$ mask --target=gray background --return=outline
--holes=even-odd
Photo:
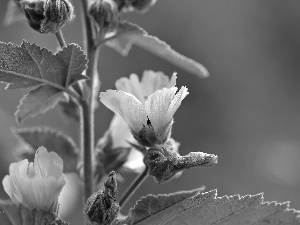
[[[146,15],[134,14],[127,14],[125,18],[145,28],[150,33],[169,43],[177,51],[202,63],[210,71],[210,78],[200,79],[159,58],[136,47],[130,53],[128,57],[124,58],[111,49],[103,48],[100,56],[99,71],[102,81],[102,90],[114,88],[114,81],[133,72],[141,75],[143,70],[150,69],[171,75],[174,71],[178,71],[178,86],[187,86],[190,92],[175,115],[175,123],[173,129],[173,137],[181,143],[180,152],[186,154],[191,151],[200,151],[217,154],[219,158],[219,164],[214,167],[203,169],[194,168],[184,172],[181,177],[160,185],[156,184],[152,178],[147,179],[128,206],[141,197],[150,193],[168,193],[186,189],[192,189],[205,184],[207,190],[218,188],[219,196],[237,194],[256,194],[264,191],[265,200],[290,201],[292,207],[300,209],[300,199],[299,195],[300,185],[300,75],[300,2],[296,0],[281,1],[277,0],[160,0]],[[13,151],[17,142],[10,132],[10,127],[20,127],[14,120],[13,115],[20,98],[27,91],[4,91],[3,84],[0,93],[0,161],[0,176],[7,174],[9,162],[15,161]],[[0,41],[20,44],[23,39],[56,51],[57,43],[53,34],[44,35],[31,31],[25,23],[16,23],[8,27],[0,26]],[[53,127],[68,133],[76,140],[78,140],[75,124],[64,124],[57,110],[53,110],[48,113],[26,121],[23,127],[42,125]],[[80,200],[80,186],[70,183],[62,208],[62,215],[75,225],[79,224]],[[67,42],[75,42],[82,46],[79,9],[80,4],[74,2],[77,16],[74,21],[62,28]],[[96,114],[96,135],[98,139],[108,127],[112,113],[101,105]],[[127,180],[118,186],[121,194],[135,176],[132,174],[121,174]],[[0,20],[4,17],[6,7],[1,7]],[[5,200],[7,197],[2,190],[0,197]],[[69,179],[76,180],[74,175]],[[125,214],[128,207],[122,212]]]

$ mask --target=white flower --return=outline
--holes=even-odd
[[[145,72],[141,82],[139,82],[136,75],[131,75],[129,80],[121,79],[116,83],[116,87],[125,91],[108,90],[108,91],[100,93],[100,99],[103,104],[120,116],[121,116],[130,127],[136,139],[142,144],[146,146],[152,146],[156,144],[160,144],[166,142],[170,136],[171,128],[173,121],[173,116],[183,100],[188,94],[187,87],[182,87],[177,93],[177,87],[175,87],[176,77],[174,74],[170,82],[165,78],[163,74],[159,75],[155,75],[155,72]],[[160,90],[156,90],[164,85],[169,87],[165,87]],[[154,93],[149,93],[154,90]]]
[[[21,161],[16,163],[11,163],[9,170],[9,175],[6,175],[2,181],[4,189],[14,203],[19,204],[19,203],[32,210],[35,209],[49,211],[55,211],[57,207],[58,197],[62,189],[66,182],[63,173],[63,160],[54,152],[48,153],[44,147],[40,147],[37,151],[35,155],[34,163],[29,163],[27,159]]]

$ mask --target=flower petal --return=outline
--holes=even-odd
[[[167,112],[167,116],[165,117],[169,118],[172,118],[175,113],[181,104],[182,100],[189,94],[188,90],[184,85],[179,91],[175,96],[174,99],[172,99],[171,103]]]
[[[37,208],[44,210],[50,210],[51,206],[57,202],[59,194],[66,182],[62,174],[61,179],[57,179],[53,177],[46,178],[39,176],[37,176],[31,179],[27,178],[19,178],[19,182],[23,184],[19,187],[22,197],[22,204],[31,209]]]
[[[10,177],[9,175],[10,181],[10,186],[8,186],[6,187],[11,189],[9,190],[5,190],[7,193],[11,198],[13,202],[17,203],[21,203],[22,201],[22,195],[20,192],[20,190],[19,185],[20,185],[19,181],[19,177],[27,177],[27,173],[29,165],[29,163],[27,159],[26,159],[16,163],[11,163],[9,167],[9,171]]]
[[[34,164],[36,175],[41,175],[39,176],[45,177],[52,176],[57,178],[57,179],[62,175],[63,169],[63,160],[54,152],[48,152],[45,147],[41,147],[39,148],[38,148],[35,155]]]
[[[144,91],[142,86],[137,75],[135,74],[131,74],[128,80],[128,78],[123,77],[116,81],[115,85],[117,89],[131,94],[135,96],[141,103],[144,103],[145,99]]]
[[[108,91],[100,93],[100,99],[103,104],[117,114],[120,115],[131,128],[134,132],[138,133],[141,129],[144,126],[141,124],[146,124],[147,122],[147,118],[146,113],[144,107],[140,101],[134,96],[131,94],[122,91],[108,90]]]
[[[156,91],[156,92],[149,96],[145,103],[145,109],[152,125],[155,131],[158,132],[172,119],[172,115],[170,118],[167,113],[172,100],[174,97],[177,90],[176,86],[171,88],[164,88],[161,90]]]
[[[152,71],[148,70],[150,71],[144,71],[141,81],[142,90],[144,91],[144,96],[148,97],[149,96],[158,90],[160,90],[164,88],[164,87],[169,88],[174,87],[176,84],[176,74],[175,76],[173,75],[171,81],[169,77],[161,72],[156,72]]]
[[[3,178],[2,183],[4,190],[11,199],[13,198],[13,188],[11,179],[9,175],[7,175]]]
[[[130,142],[134,142],[135,140],[128,125],[121,116],[120,116],[116,114],[115,115],[112,120],[109,128],[112,139],[112,149],[121,147],[125,148],[130,147],[129,141]]]
[[[149,70],[148,71],[144,71],[141,81],[139,81],[139,77],[135,74],[131,74],[129,78],[127,78],[123,77],[116,81],[116,88],[125,92],[129,93],[133,95],[144,105],[144,103],[148,96],[152,94],[156,91],[161,89],[165,87],[170,88],[175,86],[176,84],[176,74],[173,74],[172,78],[171,79],[166,75],[161,72],[156,72]]]
[[[127,160],[123,165],[123,167],[135,172],[138,173],[142,172],[145,167],[145,164],[143,162],[143,158],[144,158],[143,154],[139,151],[133,148],[132,148],[128,156]]]

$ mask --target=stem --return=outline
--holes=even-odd
[[[144,171],[139,175],[136,178],[132,183],[128,189],[125,192],[121,198],[119,202],[119,205],[121,209],[126,203],[132,195],[139,187],[142,183],[147,178],[148,172],[148,167],[146,167]]]
[[[87,82],[91,82],[90,87],[91,94],[88,102],[82,100],[81,105],[82,109],[81,130],[81,136],[83,153],[84,171],[85,196],[85,201],[91,196],[94,191],[94,184],[93,177],[94,173],[93,170],[94,148],[94,116],[96,100],[95,95],[99,88],[98,79],[98,75],[97,71],[99,48],[95,49],[96,48],[91,48],[88,55],[89,61],[87,70],[86,75],[92,79]]]
[[[91,114],[93,114],[91,111],[91,107],[85,101],[81,101],[81,117],[80,121],[81,127],[81,147],[83,150],[83,156],[84,166],[83,164],[84,172],[84,182],[85,200],[86,200],[92,195],[94,187],[93,176],[94,175],[93,170],[93,156],[94,138],[94,134],[93,136],[94,127],[90,125],[93,124]]]
[[[55,33],[55,34],[58,41],[62,49],[64,46],[66,46],[66,43],[62,33],[60,29]]]
[[[91,79],[87,83],[90,88],[90,96],[87,102],[82,99],[81,106],[82,110],[81,123],[81,139],[82,143],[84,176],[85,194],[85,200],[87,200],[92,194],[94,190],[94,182],[93,178],[94,174],[93,170],[94,150],[94,115],[96,102],[97,100],[96,95],[99,91],[99,85],[98,68],[98,63],[99,47],[94,46],[94,30],[89,16],[87,11],[88,9],[88,0],[82,0],[83,10],[83,20],[84,27],[83,31],[84,39],[84,45],[89,62],[88,63],[88,67],[86,71],[86,75]]]
[[[93,46],[94,46],[94,32],[91,21],[89,17],[87,12],[88,8],[88,0],[82,0],[82,6],[83,11],[82,15],[83,19],[83,33],[84,45],[84,49],[86,49],[88,55],[88,49]]]

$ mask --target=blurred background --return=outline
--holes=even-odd
[[[203,64],[211,74],[208,79],[200,79],[137,47],[133,47],[128,57],[124,58],[113,50],[103,47],[100,58],[99,69],[102,82],[102,90],[113,89],[116,79],[134,73],[141,75],[144,70],[162,71],[170,76],[174,71],[178,72],[178,86],[187,86],[190,92],[175,115],[175,123],[173,127],[173,137],[181,143],[180,151],[182,155],[192,151],[201,151],[219,155],[219,164],[209,168],[195,168],[185,171],[180,178],[159,185],[155,183],[153,178],[148,178],[124,209],[124,215],[139,197],[149,194],[168,193],[196,188],[205,184],[207,191],[218,188],[218,196],[238,194],[244,195],[264,192],[265,201],[291,201],[291,208],[300,209],[300,49],[300,0],[197,0],[159,0],[156,5],[145,14],[126,14],[124,18],[138,24],[152,34],[167,42],[177,51]],[[2,83],[0,91],[0,178],[7,174],[9,163],[17,160],[13,151],[18,142],[10,131],[11,127],[20,127],[15,121],[13,115],[20,99],[26,91],[5,91]],[[24,23],[19,22],[7,27],[0,25],[0,41],[18,44],[24,39],[55,51],[58,46],[54,35],[48,34],[43,35],[33,31]],[[62,196],[61,208],[63,217],[74,225],[80,224],[80,195],[81,187],[76,175],[72,174],[67,177],[71,181],[68,185],[69,189]],[[59,129],[78,140],[75,123],[64,123],[57,109],[27,121],[21,127],[30,127],[41,125]],[[67,42],[75,42],[82,46],[82,38],[80,8],[80,1],[73,1],[76,12],[76,19],[62,29]],[[111,111],[101,105],[96,114],[96,138],[101,137],[107,128],[113,115]],[[135,174],[123,174],[125,181],[118,184],[120,194],[134,178]],[[0,7],[0,19],[3,20],[6,8]],[[8,199],[1,187],[0,199]],[[4,221],[2,213],[0,221]]]

